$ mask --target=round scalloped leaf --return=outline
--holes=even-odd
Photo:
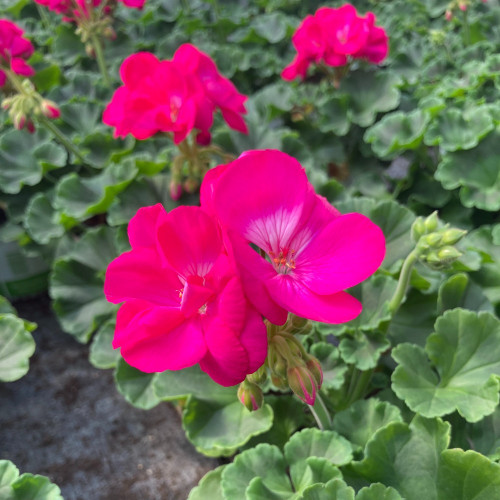
[[[323,372],[323,387],[327,389],[340,389],[344,383],[345,375],[347,371],[348,367],[340,358],[340,354],[338,348],[331,344],[324,342],[317,342],[311,346],[311,353],[320,361]]]
[[[159,404],[160,400],[154,392],[153,387],[154,380],[157,375],[156,373],[144,373],[129,365],[121,358],[117,363],[114,376],[118,391],[122,394],[127,401],[134,406],[143,409],[150,409]]]
[[[448,310],[460,307],[466,309],[474,311],[483,311],[494,312],[493,306],[483,292],[480,286],[471,281],[466,273],[460,273],[450,277],[444,282],[440,286],[438,294],[438,313],[441,314]]]
[[[221,476],[226,465],[222,465],[213,470],[209,471],[199,482],[195,488],[191,490],[187,500],[225,500],[222,490],[221,481]]]
[[[414,411],[426,417],[442,416],[457,410],[468,422],[475,422],[494,411],[499,401],[498,397],[500,369],[500,320],[488,312],[476,313],[461,309],[455,309],[447,312],[436,321],[434,333],[428,337],[425,350],[412,344],[401,344],[394,349],[392,355],[399,364],[392,376],[392,389]]]
[[[348,115],[349,109],[349,101],[348,96],[335,94],[322,101],[318,107],[319,118],[318,119],[318,128],[323,132],[331,132],[338,136],[342,136],[346,135],[350,127],[350,123]]]
[[[104,278],[105,271],[108,265],[118,254],[116,247],[114,230],[104,226],[99,228],[90,229],[78,240],[74,242],[63,253],[61,249],[60,257],[55,260],[50,280],[49,292],[53,300],[53,307],[64,331],[74,336],[79,342],[87,342],[92,334],[99,325],[116,311],[116,305],[107,302],[103,292]]]
[[[61,222],[61,217],[54,209],[49,199],[45,193],[37,193],[30,201],[26,210],[26,214],[23,223],[28,233],[36,242],[44,245],[50,242],[52,239],[61,237],[65,232],[65,227]]]
[[[289,473],[296,491],[301,491],[308,486],[318,482],[326,482],[334,477],[330,475],[333,469],[326,471],[326,475],[322,475],[317,469],[320,464],[316,464],[316,468],[311,467],[307,460],[311,457],[321,458],[325,459],[333,465],[338,466],[344,465],[348,463],[352,460],[352,448],[349,442],[334,431],[324,431],[314,428],[307,428],[293,435],[284,448],[284,453],[286,461],[290,468]]]
[[[398,491],[391,487],[387,487],[380,483],[374,483],[369,487],[365,487],[360,490],[356,496],[356,500],[404,500],[398,492]]]
[[[36,346],[33,338],[24,321],[13,314],[0,314],[0,381],[9,382],[17,380],[26,374],[29,369],[29,358],[33,355]]]
[[[0,314],[5,314],[7,313],[15,315],[17,314],[15,309],[6,298],[0,295]]]
[[[486,210],[495,211],[500,209],[500,131],[491,132],[475,149],[446,154],[436,170],[435,177],[442,183],[443,187],[450,190],[460,188],[460,198],[465,207],[475,207]]]
[[[93,215],[105,212],[118,194],[128,186],[136,176],[138,171],[132,161],[124,161],[119,164],[113,164],[106,168],[102,173],[91,178],[82,178],[75,173],[66,176],[57,184],[54,206],[67,216],[82,220],[86,219]]]
[[[285,500],[290,500],[293,496],[293,492],[289,477],[286,472],[287,465],[283,456],[278,447],[263,443],[252,449],[243,452],[237,456],[231,464],[228,464],[222,473],[222,479],[221,483],[224,496],[227,499],[240,499],[245,498],[245,493],[251,482],[256,477],[260,477],[264,486],[270,491],[279,496],[276,497]]]
[[[237,398],[235,387],[233,401],[225,404],[218,402],[200,400],[193,397],[188,399],[182,418],[182,424],[188,438],[200,453],[213,457],[233,455],[235,451],[246,443],[254,436],[266,432],[271,428],[273,421],[273,412],[271,407],[266,404],[258,410],[251,412],[245,408]]]
[[[342,358],[346,363],[351,364],[360,370],[364,371],[375,367],[382,353],[390,348],[391,344],[383,332],[375,332],[365,333],[358,331],[352,336],[347,336],[342,339],[339,345],[339,349]]]
[[[332,428],[345,437],[352,443],[363,449],[368,441],[371,439],[377,430],[384,427],[391,422],[403,422],[400,410],[396,407],[386,402],[382,402],[374,398],[369,399],[356,401],[348,408],[335,414],[333,421]]]
[[[12,500],[64,500],[59,487],[51,482],[48,477],[28,473],[24,473],[16,480],[11,484],[12,492]]]
[[[491,500],[500,498],[500,465],[492,462],[482,455],[474,451],[464,451],[460,449],[450,449],[442,453],[437,481],[437,485],[439,498],[448,499],[475,500]]]
[[[318,484],[312,485],[303,491],[302,495],[296,500],[354,500],[355,491],[343,481],[340,479],[334,479],[325,484]]]
[[[211,402],[230,403],[234,401],[236,397],[236,391],[234,387],[223,387],[212,380],[206,373],[202,371],[198,365],[175,371],[167,370],[158,374],[154,386],[157,397],[165,401],[174,401],[191,396],[199,400]]]
[[[337,203],[336,206],[342,213],[359,212],[365,215],[381,228],[386,239],[386,255],[382,265],[383,268],[392,269],[396,264],[407,256],[414,247],[414,244],[411,238],[411,227],[416,217],[409,209],[392,200],[378,201],[368,198],[351,198],[349,200]]]
[[[378,122],[366,131],[364,138],[365,142],[370,143],[373,150],[376,155],[381,158],[393,158],[405,151],[411,149],[415,149],[420,145],[429,120],[429,115],[419,109],[417,109],[409,113],[400,111],[386,115]]]
[[[398,106],[400,99],[400,93],[397,87],[400,80],[399,77],[389,72],[381,72],[356,70],[358,71],[351,71],[348,76],[343,79],[340,86],[339,91],[348,94],[350,98],[350,105],[348,110],[348,114],[352,122],[363,127],[369,126],[375,121],[377,113],[390,111]]]
[[[19,471],[15,465],[11,461],[7,460],[0,460],[0,498],[9,498],[9,495],[12,491],[11,485],[19,476]]]
[[[409,426],[405,423],[397,422],[391,423],[377,431],[366,447],[364,460],[357,462],[353,462],[348,468],[369,482],[378,482],[396,489],[407,500],[437,499],[436,490],[436,477],[438,469],[440,453],[447,448],[449,441],[450,425],[438,419],[427,420],[417,415]]]
[[[114,368],[120,358],[120,351],[117,349],[113,349],[112,344],[115,328],[115,321],[108,321],[101,326],[93,338],[90,348],[89,355],[89,360],[92,365],[100,369],[107,369]]]
[[[2,167],[0,171],[0,185],[2,191],[11,194],[17,194],[24,185],[34,186],[40,182],[45,171],[65,166],[68,153],[60,146],[52,143],[48,134],[42,131],[32,134],[22,130],[10,130],[0,137],[0,163]]]
[[[428,146],[438,145],[445,151],[467,150],[476,147],[482,138],[486,136],[494,127],[493,121],[485,106],[480,106],[466,111],[462,111],[456,108],[447,108],[440,113],[437,118],[433,120],[425,134],[424,141]]]

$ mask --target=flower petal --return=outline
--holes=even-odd
[[[151,248],[156,246],[156,229],[159,219],[166,214],[165,210],[161,204],[157,204],[152,206],[140,208],[135,215],[130,221],[128,227],[128,236],[132,248],[150,247]]]

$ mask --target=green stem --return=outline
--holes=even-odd
[[[90,39],[95,52],[96,57],[98,64],[100,70],[106,85],[111,89],[111,82],[107,68],[106,61],[104,55],[103,49],[100,39],[95,35],[91,35]]]
[[[46,12],[43,7],[42,7],[38,4],[36,4],[36,6],[38,13],[43,25],[44,25],[47,30],[50,30],[51,26],[51,24]]]
[[[39,122],[41,122],[56,138],[65,148],[81,161],[84,162],[86,161],[78,149],[68,139],[59,128],[46,117],[43,115],[39,115],[37,118]]]
[[[410,280],[412,268],[420,256],[420,252],[416,247],[407,257],[404,262],[401,271],[398,283],[397,288],[389,304],[389,311],[393,314],[397,311],[404,297]]]
[[[470,29],[468,19],[468,11],[467,9],[463,11],[464,26],[465,42],[466,46],[471,44],[470,35]]]
[[[330,429],[332,424],[331,417],[328,410],[325,405],[319,393],[317,393],[314,405],[309,407],[315,419],[320,430]]]

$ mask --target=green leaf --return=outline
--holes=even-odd
[[[0,460],[0,498],[9,499],[9,495],[12,491],[11,485],[19,476],[19,471],[13,463],[8,460]]]
[[[235,387],[234,392],[233,402],[227,404],[205,401],[194,398],[189,398],[183,413],[183,427],[188,438],[200,453],[210,456],[230,456],[254,436],[267,431],[271,428],[273,420],[273,410],[268,404],[258,410],[251,412],[246,409],[237,398]]]
[[[340,389],[344,383],[345,375],[349,367],[341,360],[338,348],[331,344],[324,342],[317,342],[311,346],[311,354],[315,356],[320,361],[323,372],[323,387],[327,389]]]
[[[88,179],[82,178],[74,173],[64,177],[59,183],[56,188],[56,194],[54,202],[54,206],[59,209],[68,217],[72,217],[79,220],[85,219],[93,215],[105,212],[109,207],[117,195],[127,187],[137,174],[137,168],[131,162],[125,161],[119,164],[113,164],[108,167],[100,174]]]
[[[49,478],[39,475],[35,475],[28,473],[23,473],[17,480],[12,483],[12,500],[64,500],[61,494],[60,488],[56,485],[50,482]]]
[[[204,372],[197,365],[183,369],[175,371],[167,370],[158,374],[154,386],[157,397],[165,401],[173,401],[186,398],[192,396],[199,400],[210,402],[231,403],[235,400],[236,388],[224,387],[215,382]]]
[[[252,20],[250,26],[254,28],[256,33],[266,40],[271,43],[276,43],[284,39],[287,33],[288,24],[285,16],[279,12],[272,12],[274,13],[260,15]]]
[[[338,136],[342,136],[346,135],[350,127],[350,121],[348,116],[349,108],[349,100],[347,96],[340,96],[336,94],[331,96],[327,100],[323,100],[318,107],[318,111],[319,115],[318,124],[319,129],[323,132],[331,132]]]
[[[0,171],[0,185],[2,191],[11,194],[17,194],[24,185],[34,186],[41,181],[45,170],[65,166],[67,155],[63,148],[54,144],[49,144],[49,135],[42,131],[32,134],[22,130],[11,130],[0,136],[0,163],[2,167]]]
[[[129,365],[121,358],[116,365],[115,374],[115,380],[118,390],[131,405],[143,409],[150,409],[159,404],[160,400],[154,392],[153,388],[154,380],[157,375],[156,373],[144,373]]]
[[[0,314],[5,314],[7,313],[15,315],[17,314],[15,309],[14,308],[6,298],[0,295]]]
[[[351,71],[347,77],[343,80],[338,91],[349,94],[350,99],[349,116],[352,122],[363,127],[371,125],[375,120],[377,113],[389,111],[397,107],[400,100],[400,93],[396,86],[400,79],[390,72],[358,71]]]
[[[26,374],[29,369],[29,359],[33,354],[35,350],[35,342],[32,336],[27,329],[24,321],[13,314],[0,314],[0,381],[7,382],[17,380]]]
[[[391,269],[398,263],[408,255],[414,246],[411,237],[411,227],[416,217],[410,210],[394,201],[390,200],[380,202],[367,198],[352,198],[346,201],[337,203],[336,206],[341,213],[359,212],[365,215],[381,228],[386,239],[386,256],[382,264],[382,268]]]
[[[401,413],[398,408],[386,402],[382,402],[373,397],[369,399],[357,401],[348,408],[335,414],[333,421],[332,428],[345,437],[352,443],[363,449],[368,442],[373,436],[377,430],[384,427],[391,422],[402,422],[402,418]]]
[[[365,487],[360,490],[356,496],[356,500],[405,500],[401,496],[395,489],[391,487],[387,487],[382,484],[378,483],[374,483],[369,487]]]
[[[438,419],[428,420],[417,415],[410,425],[399,422],[393,422],[378,430],[366,446],[365,457],[362,461],[352,463],[349,467],[354,473],[371,482],[379,482],[387,486],[393,487],[407,500],[437,500],[436,485],[440,453],[448,447],[449,439],[450,425]]]
[[[305,490],[298,500],[354,500],[355,491],[343,481],[339,479],[334,479],[325,484],[318,484],[312,485]]]
[[[459,449],[445,450],[441,455],[441,460],[437,482],[438,494],[440,499],[480,500],[491,500],[496,498],[500,498],[500,465],[492,462],[480,454],[473,451],[464,451]]]
[[[336,477],[333,474],[337,475],[337,471],[332,468],[328,468],[324,471],[318,467],[321,463],[317,463],[308,462],[309,458],[313,457],[325,459],[333,465],[341,466],[349,463],[352,459],[352,449],[350,443],[344,438],[335,432],[331,431],[324,431],[314,428],[307,428],[293,435],[289,442],[285,445],[284,450],[285,458],[290,468],[290,476],[293,484],[296,491],[300,492],[309,486],[317,482],[325,482]]]
[[[409,344],[401,344],[393,350],[392,356],[399,364],[392,376],[394,392],[413,410],[427,417],[446,415],[456,410],[469,422],[474,422],[493,412],[498,403],[498,397],[500,369],[500,320],[488,312],[475,313],[461,309],[455,309],[447,312],[436,321],[434,333],[428,337],[425,349]]]
[[[482,291],[481,287],[471,281],[467,275],[463,273],[459,273],[450,277],[440,286],[438,294],[438,313],[441,314],[448,310],[459,307],[475,311],[483,311],[494,312],[494,308]]]
[[[344,361],[349,364],[353,364],[358,369],[364,371],[376,367],[379,359],[382,353],[390,348],[391,345],[383,332],[371,332],[369,333],[357,332],[351,337],[349,336],[342,339],[339,345],[339,350]]]
[[[61,116],[62,120],[71,127],[71,128],[79,137],[83,138],[95,132],[97,128],[101,127],[104,128],[101,122],[102,110],[101,106],[91,101],[87,101],[83,102],[74,102],[66,103],[60,106]]]
[[[221,481],[221,476],[226,465],[222,465],[213,470],[208,472],[200,481],[199,483],[190,493],[187,500],[225,500],[222,490]]]
[[[487,135],[494,127],[493,121],[491,117],[484,106],[480,106],[464,112],[456,108],[447,108],[440,113],[437,118],[432,121],[425,135],[424,140],[427,145],[438,145],[446,151],[466,150],[476,147],[481,139]]]
[[[87,342],[92,334],[99,325],[116,311],[116,305],[107,302],[103,292],[104,274],[108,265],[117,255],[113,230],[107,227],[99,227],[88,231],[54,262],[50,282],[49,292],[53,300],[53,307],[64,331],[74,336],[81,342]]]
[[[54,209],[49,199],[45,193],[39,193],[31,199],[26,210],[26,215],[24,221],[24,225],[29,235],[38,243],[43,244],[47,244],[53,239],[61,237],[65,232],[65,227],[60,221],[61,219]]]
[[[460,188],[460,198],[465,207],[474,207],[491,211],[500,210],[500,198],[498,194],[500,190],[500,131],[493,131],[473,149],[446,154],[436,170],[435,177],[442,183],[443,187],[450,190]]]
[[[56,86],[60,85],[62,73],[60,67],[54,64],[41,69],[36,71],[35,75],[32,76],[31,79],[35,86],[38,92],[43,93],[47,91]]]
[[[275,495],[274,498],[279,498],[285,500],[290,500],[293,496],[293,491],[288,477],[286,473],[286,464],[283,456],[280,450],[275,446],[265,444],[261,444],[254,448],[246,451],[237,456],[231,464],[228,464],[222,473],[222,488],[225,499],[240,499],[254,477],[260,477],[264,486]]]
[[[112,345],[115,329],[115,321],[108,321],[101,326],[93,338],[90,348],[89,357],[90,363],[97,368],[102,369],[107,369],[114,368],[120,358],[120,351],[117,349],[113,349]]]
[[[381,158],[393,158],[405,151],[415,149],[420,145],[421,141],[429,120],[429,115],[419,109],[417,109],[409,113],[405,113],[401,111],[396,112],[386,115],[378,122],[366,131],[364,138],[365,142],[370,144],[375,154]]]

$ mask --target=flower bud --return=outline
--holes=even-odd
[[[265,364],[264,364],[257,370],[254,373],[247,375],[247,380],[252,383],[259,385],[263,383],[264,383],[267,378],[267,370]]]
[[[426,218],[424,222],[425,228],[427,233],[430,233],[436,230],[438,226],[438,218],[437,211],[434,211],[433,213]]]
[[[445,230],[442,235],[442,243],[446,245],[453,245],[457,243],[461,238],[467,234],[467,231],[458,229],[456,228],[452,228]]]
[[[444,247],[438,251],[438,256],[441,262],[446,263],[451,263],[462,255],[462,253],[454,247],[452,246],[447,246],[445,247]]]
[[[288,385],[287,381],[283,378],[274,374],[271,375],[271,380],[274,386],[278,388],[279,389],[285,389],[289,386]]]
[[[317,388],[315,379],[311,373],[305,365],[297,365],[289,368],[287,374],[288,383],[292,391],[304,402],[309,405],[314,405]]]
[[[312,356],[309,356],[306,362],[306,366],[312,375],[315,381],[318,391],[321,387],[323,382],[323,373],[321,365],[318,359]]]
[[[459,2],[458,6],[460,10],[465,12],[467,9],[467,4],[463,2]]]
[[[25,115],[21,113],[17,113],[13,118],[12,116],[14,127],[19,130],[22,130],[26,124],[26,119]]]
[[[183,190],[182,189],[182,185],[174,180],[171,180],[169,186],[169,190],[171,198],[175,201],[179,200],[182,195]]]
[[[277,356],[275,361],[273,365],[270,367],[273,373],[274,374],[282,378],[286,378],[287,370],[287,366],[286,362],[281,356]]]
[[[434,248],[438,247],[441,241],[442,237],[443,236],[439,233],[435,232],[436,233],[431,233],[426,235],[422,237],[423,242],[429,247]]]
[[[32,134],[35,132],[35,126],[32,120],[28,120],[26,124],[26,128],[29,133]]]
[[[183,187],[186,192],[190,194],[192,194],[197,190],[199,186],[199,182],[195,179],[191,178],[189,178],[184,181]]]
[[[451,21],[453,17],[453,14],[451,10],[446,10],[445,15],[446,22],[447,21]]]
[[[411,230],[412,238],[414,242],[418,242],[421,236],[425,234],[426,233],[426,229],[423,217],[417,217],[413,224],[412,225]]]
[[[47,118],[54,119],[59,118],[61,113],[59,109],[55,103],[49,100],[45,99],[43,99],[41,105],[41,111]]]
[[[262,391],[258,385],[251,383],[245,380],[240,384],[237,393],[238,398],[245,407],[250,411],[254,411],[259,409],[263,404],[263,395]]]

